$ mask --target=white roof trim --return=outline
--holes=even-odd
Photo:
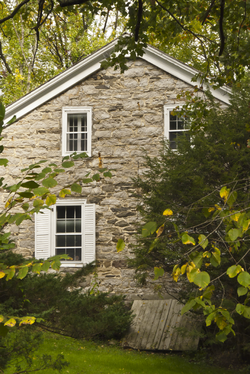
[[[101,62],[105,59],[112,53],[117,42],[117,39],[92,54],[70,68],[61,73],[36,89],[10,105],[6,108],[5,123],[7,123],[15,114],[17,119],[18,119],[35,109],[49,100],[62,93],[85,78],[99,70]],[[151,46],[147,46],[144,54],[141,58],[170,74],[193,86],[197,85],[197,82],[193,82],[192,79],[198,72],[198,71],[188,66]],[[211,89],[212,94],[218,99],[227,104],[229,104],[230,94],[231,90],[225,86],[216,90]]]

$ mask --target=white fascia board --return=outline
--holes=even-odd
[[[172,75],[193,86],[198,86],[199,88],[200,81],[192,81],[192,78],[200,72],[195,69],[188,66],[155,48],[148,45],[142,58],[148,62],[156,66],[166,72]],[[226,87],[222,87],[215,90],[207,85],[205,85],[206,90],[208,86],[213,96],[217,99],[229,105],[230,103],[230,96],[231,92],[230,88]]]
[[[75,65],[63,72],[53,78],[33,91],[23,97],[7,107],[5,117],[5,124],[15,115],[17,119],[19,119],[36,108],[65,91],[87,77],[100,69],[102,61],[106,59],[113,51],[117,41],[117,39],[103,47]],[[146,47],[144,54],[141,58],[170,74],[195,87],[200,82],[193,82],[192,79],[198,72],[197,70],[190,67],[151,46]],[[216,90],[211,89],[212,94],[218,99],[227,104],[231,103],[229,102],[231,89],[222,87]]]
[[[61,73],[36,89],[15,102],[6,108],[5,121],[6,124],[14,115],[18,119],[35,109],[49,100],[60,94],[81,81],[82,80],[100,69],[102,61],[108,57],[112,52],[117,41],[114,41],[99,50],[65,71]]]

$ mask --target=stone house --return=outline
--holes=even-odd
[[[184,103],[177,99],[178,94],[197,85],[192,80],[197,71],[148,45],[142,58],[128,63],[129,69],[123,74],[113,68],[101,69],[99,64],[114,50],[115,40],[9,106],[6,111],[6,122],[15,114],[18,120],[3,131],[4,157],[9,158],[9,165],[3,170],[10,184],[20,175],[21,169],[44,158],[59,164],[64,156],[74,151],[87,153],[90,158],[77,160],[73,169],[58,179],[61,188],[68,182],[85,176],[87,172],[98,168],[100,155],[103,166],[112,171],[113,177],[103,179],[90,185],[83,185],[83,192],[58,201],[51,211],[46,210],[46,214],[36,216],[34,223],[24,222],[12,230],[16,243],[16,251],[28,256],[43,258],[60,253],[69,253],[74,260],[64,262],[62,266],[67,271],[81,266],[96,259],[99,289],[105,291],[124,293],[130,298],[142,297],[147,298],[153,292],[151,283],[145,288],[137,288],[133,278],[133,270],[126,267],[126,258],[129,254],[129,248],[118,254],[116,248],[117,240],[121,237],[128,243],[135,230],[134,225],[139,219],[136,209],[137,204],[131,178],[143,172],[143,148],[151,155],[156,155],[161,141],[164,137],[170,140],[171,147],[175,148],[175,136],[186,129],[180,118],[170,115],[171,109]],[[229,90],[221,88],[213,92],[214,97],[224,104],[229,104]],[[166,277],[165,282],[171,282],[170,277]]]

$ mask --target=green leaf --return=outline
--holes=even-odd
[[[124,243],[123,239],[120,238],[118,241],[116,246],[117,252],[120,252],[124,250],[125,246],[125,241]]]
[[[5,337],[9,331],[8,328],[1,323],[0,326],[0,336]]]
[[[238,283],[244,287],[248,287],[250,284],[250,274],[248,272],[244,271],[240,273],[237,278]]]
[[[248,319],[250,319],[250,307],[246,306],[247,305],[237,304],[236,308],[236,312],[244,317]]]
[[[43,271],[47,272],[50,267],[50,261],[46,261],[42,264],[41,269],[41,271]]]
[[[20,214],[18,218],[16,220],[16,224],[17,226],[21,224],[24,220],[30,219],[31,221],[31,217],[26,213],[22,213],[24,214]]]
[[[51,172],[52,171],[51,167],[44,167],[46,168],[42,169],[42,172],[46,174]]]
[[[55,170],[54,168],[54,172],[58,173],[62,173],[65,172],[65,169],[60,168],[56,168]]]
[[[210,326],[212,322],[213,322],[216,315],[216,312],[213,312],[209,314],[206,319],[206,326]]]
[[[235,277],[238,274],[242,271],[242,267],[239,265],[234,265],[230,267],[227,270],[227,275],[231,278]]]
[[[5,107],[1,101],[0,103],[0,121],[3,121],[5,116]]]
[[[33,203],[34,208],[35,207],[39,207],[44,205],[44,201],[40,199],[35,199]]]
[[[73,167],[74,166],[74,162],[72,161],[65,161],[62,163],[62,167],[67,168]]]
[[[0,158],[0,166],[2,166],[2,165],[6,167],[8,163],[8,161],[9,160],[5,159]]]
[[[248,291],[248,288],[244,287],[240,287],[237,289],[237,293],[239,297],[244,295],[248,293],[249,289]]]
[[[27,191],[18,193],[18,195],[25,198],[29,198],[29,199],[33,197],[35,195],[31,192],[25,192]]]
[[[157,226],[156,222],[149,222],[143,226],[142,231],[142,237],[146,237],[155,232],[157,228]]]
[[[20,279],[22,279],[27,275],[28,271],[28,266],[26,266],[22,267],[21,269],[19,269],[17,278]]]
[[[57,181],[54,179],[50,177],[47,178],[42,181],[43,186],[48,188],[52,188],[56,186],[57,185]]]
[[[230,209],[232,207],[237,198],[237,193],[238,192],[235,191],[231,192],[227,201],[227,203]]]
[[[33,181],[29,181],[29,182],[22,183],[21,185],[22,187],[32,189],[37,188],[39,187],[39,183],[38,185],[37,183]]]
[[[10,125],[15,122],[17,118],[15,114],[7,123],[9,125]]]
[[[93,180],[100,181],[100,177],[99,173],[97,173],[93,175],[92,178]]]
[[[199,272],[195,273],[194,277],[193,278],[193,282],[202,289],[206,288],[210,282],[210,277],[208,273],[204,271],[203,272]]]
[[[154,273],[155,275],[154,280],[158,280],[158,278],[163,276],[164,274],[164,269],[160,267],[161,268],[155,267],[154,268]]]
[[[109,170],[108,172],[104,172],[103,175],[105,177],[107,177],[112,178],[112,174]]]
[[[33,190],[33,191],[36,196],[42,196],[48,193],[49,191],[47,188],[43,187],[39,187]]]
[[[25,202],[27,203],[22,204],[22,208],[25,212],[26,211],[29,209],[29,203]]]
[[[182,315],[187,312],[191,309],[192,309],[195,304],[196,306],[196,300],[194,299],[192,299],[188,301],[182,309],[181,311],[181,315]]]
[[[208,241],[207,237],[205,235],[201,234],[200,236],[199,234],[198,241],[200,246],[204,249],[206,248],[209,242]]]
[[[228,235],[231,241],[235,241],[242,233],[242,230],[240,229],[232,228],[234,229],[230,229],[228,232]]]
[[[52,269],[56,270],[57,272],[60,268],[60,264],[61,266],[60,260],[57,260],[53,261],[51,265]]]
[[[89,183],[93,182],[92,178],[84,178],[83,177],[82,182],[86,184]]]
[[[221,342],[223,343],[224,342],[227,340],[227,335],[222,331],[218,332],[216,335],[216,339]]]
[[[192,260],[197,268],[200,268],[202,266],[203,260],[203,253],[199,253],[199,254],[192,259]]]
[[[72,192],[81,193],[82,192],[82,188],[81,185],[77,184],[78,183],[73,183],[71,186],[71,190]]]
[[[40,274],[41,270],[41,268],[42,264],[40,263],[35,263],[32,268],[32,272],[35,273]]]
[[[190,236],[186,233],[185,232],[182,236],[182,243],[185,244],[190,244],[194,245],[196,244],[194,238]]]

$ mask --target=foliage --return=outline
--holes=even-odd
[[[4,94],[3,100],[4,104],[8,104],[16,100],[80,60],[113,39],[116,34],[116,30],[119,25],[116,21],[116,26],[110,21],[108,25],[104,28],[103,24],[107,16],[105,10],[97,19],[95,10],[87,7],[63,9],[59,7],[53,8],[39,28],[39,32],[35,28],[37,18],[34,12],[36,5],[32,0],[31,3],[24,8],[14,18],[7,21],[3,24],[0,30],[1,40],[0,47],[1,74],[3,79],[1,80],[0,87]],[[2,18],[7,15],[13,5],[5,2],[2,7],[0,13]]]
[[[76,273],[63,275],[59,274],[46,274],[35,275],[29,274],[21,281],[14,277],[11,282],[2,280],[0,284],[0,300],[1,302],[0,313],[5,314],[12,314],[21,318],[27,315],[31,315],[39,318],[39,325],[44,328],[61,334],[71,336],[75,338],[88,338],[110,339],[115,338],[119,339],[127,330],[131,321],[131,312],[125,308],[123,297],[99,292],[97,279],[86,294],[81,294],[81,287],[79,287],[79,280],[84,281],[82,277],[93,271],[93,265],[89,265],[77,271]],[[0,257],[0,261],[8,262],[8,264],[15,264],[20,261],[20,257],[12,254],[8,254]]]
[[[190,117],[190,140],[186,137],[180,137],[178,144],[178,152],[171,150],[166,143],[159,157],[152,159],[146,156],[146,172],[134,182],[140,190],[141,203],[138,207],[144,222],[138,230],[138,244],[134,246],[135,258],[129,262],[136,268],[138,280],[145,282],[149,270],[154,269],[156,280],[166,272],[170,272],[174,264],[172,275],[176,282],[186,274],[188,283],[182,280],[182,289],[189,285],[184,294],[187,303],[182,312],[192,309],[203,309],[207,326],[214,322],[217,326],[217,338],[223,342],[231,331],[240,335],[242,346],[247,340],[241,335],[242,327],[249,326],[249,294],[250,276],[248,272],[250,258],[248,245],[250,216],[249,205],[249,148],[248,144],[250,116],[249,107],[250,97],[249,80],[234,90],[230,107],[222,108],[213,102],[212,96],[208,94],[206,101],[193,97],[191,103],[187,104],[183,115]]]
[[[64,360],[64,357],[61,353],[57,354],[56,359],[52,359],[50,354],[37,355],[36,353],[43,341],[43,336],[41,332],[35,331],[30,331],[27,327],[24,329],[14,329],[11,333],[6,336],[1,338],[0,355],[0,369],[3,373],[9,366],[14,366],[14,374],[23,373],[28,373],[33,371],[34,360],[35,360],[36,370],[54,369],[60,372],[63,368],[67,367],[69,363]]]
[[[62,69],[71,65],[81,57],[91,52],[125,30],[128,34],[119,38],[119,42],[109,62],[110,65],[120,66],[122,70],[126,70],[126,59],[129,54],[132,59],[142,55],[142,49],[147,43],[151,43],[162,50],[200,70],[202,74],[202,79],[207,79],[212,77],[212,81],[220,85],[224,83],[230,84],[243,76],[249,64],[249,5],[247,1],[236,0],[227,2],[223,0],[219,2],[204,0],[193,1],[183,0],[174,2],[169,0],[137,0],[126,3],[120,0],[113,1],[109,0],[102,1],[72,0],[27,0],[21,1],[17,0],[13,3],[9,1],[3,3],[0,12],[1,35],[0,52],[0,58],[2,65],[3,86],[7,103],[11,99],[20,97],[21,93],[26,92],[53,76]]]

